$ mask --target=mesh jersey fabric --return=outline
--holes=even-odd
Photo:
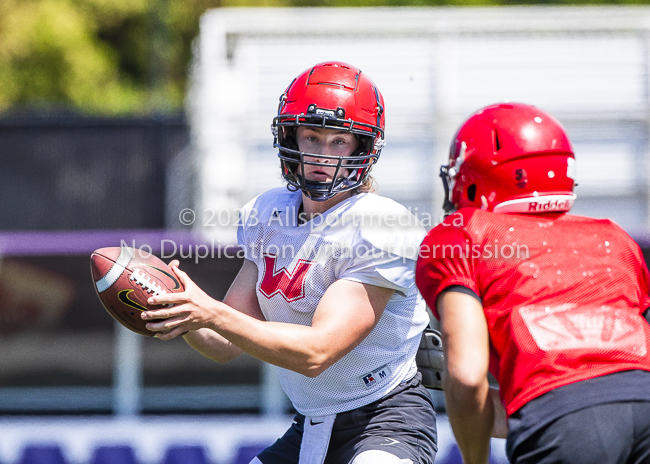
[[[330,285],[341,278],[395,290],[375,328],[359,345],[315,378],[310,378],[289,370],[277,367],[281,385],[297,411],[307,416],[319,416],[351,410],[380,399],[402,381],[416,374],[415,356],[422,332],[428,322],[426,307],[414,284],[415,266],[419,245],[426,234],[423,226],[407,209],[392,200],[373,194],[358,194],[344,200],[313,220],[299,225],[296,216],[303,198],[300,192],[291,192],[282,188],[268,191],[255,198],[242,209],[238,237],[246,258],[255,263],[258,269],[257,294],[261,310],[267,320],[304,325],[310,325],[319,301]]]
[[[421,246],[416,279],[420,291],[436,316],[436,300],[441,291],[452,285],[462,285],[476,292],[481,298],[490,334],[491,350],[490,370],[499,383],[508,416],[534,398],[559,386],[619,371],[634,369],[650,370],[650,327],[641,315],[650,304],[648,272],[638,245],[614,222],[564,214],[551,217],[494,213],[471,208],[459,210],[429,232]]]

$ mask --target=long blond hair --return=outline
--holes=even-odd
[[[377,191],[376,184],[376,180],[369,174],[365,179],[361,185],[352,191],[354,195],[362,193],[373,193]]]

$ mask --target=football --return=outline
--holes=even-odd
[[[145,329],[146,322],[141,319],[142,311],[161,308],[161,304],[152,306],[147,304],[147,299],[152,296],[163,293],[185,291],[170,267],[154,255],[141,250],[123,246],[101,248],[94,251],[91,256],[91,271],[95,289],[98,296],[104,307],[110,315],[124,326],[132,331],[142,335],[152,336],[156,333]]]

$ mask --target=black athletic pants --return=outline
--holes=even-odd
[[[435,415],[431,398],[427,391],[421,384],[421,376],[419,372],[414,378],[401,384],[385,397],[375,402],[351,411],[339,413],[335,420],[325,464],[342,464],[349,463],[362,452],[372,450],[380,450],[417,464],[432,464],[437,450],[437,436]],[[257,456],[263,464],[297,464],[303,431],[305,416],[297,414],[292,425],[286,433],[272,445]]]
[[[599,404],[569,413],[548,424],[517,446],[511,460],[511,464],[650,464],[650,399],[646,401],[627,401]]]

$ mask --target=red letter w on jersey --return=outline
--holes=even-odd
[[[275,268],[276,256],[272,255],[265,255],[264,260],[265,266],[263,279],[260,284],[260,290],[263,295],[269,298],[279,293],[287,302],[292,302],[304,298],[304,286],[305,278],[310,268],[316,262],[301,259],[295,264],[293,269],[290,271],[283,267],[276,271]]]

